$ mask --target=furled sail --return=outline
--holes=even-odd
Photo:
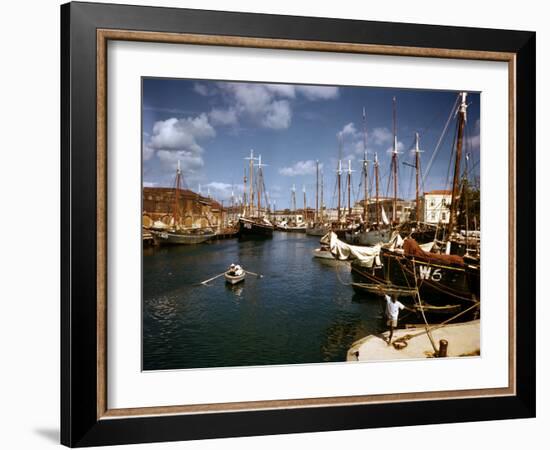
[[[389,221],[384,208],[382,204],[381,210],[382,212],[382,220],[385,225],[388,225],[389,223]]]
[[[350,245],[339,240],[337,236],[333,231],[321,238],[321,242],[329,245],[330,251],[335,258],[339,260],[348,260],[358,259],[365,263],[365,267],[371,267],[374,265],[380,266],[381,262],[379,255],[381,246],[377,245],[368,247]]]

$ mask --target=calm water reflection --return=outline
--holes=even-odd
[[[143,267],[143,370],[275,364],[314,363],[329,361],[344,361],[347,350],[353,341],[370,333],[380,331],[382,306],[378,298],[366,298],[355,295],[350,285],[349,267],[341,263],[327,262],[312,258],[312,250],[317,247],[319,238],[298,234],[275,232],[272,240],[240,242],[236,239],[195,246],[178,246],[144,250]],[[238,262],[248,270],[265,275],[261,280],[249,275],[240,285],[228,286],[222,276],[206,287],[196,284],[221,272],[232,262]]]

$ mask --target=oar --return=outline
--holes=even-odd
[[[220,277],[226,273],[224,272],[221,273],[213,277],[201,282],[200,284],[205,285],[209,282],[214,280]]]
[[[257,274],[253,272],[247,271],[245,269],[245,272],[251,275],[258,276],[256,277],[263,278],[263,275]]]

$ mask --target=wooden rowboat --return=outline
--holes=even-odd
[[[243,269],[242,274],[236,275],[232,275],[229,271],[225,272],[224,276],[227,283],[234,285],[245,280],[246,273]]]

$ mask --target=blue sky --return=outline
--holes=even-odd
[[[291,186],[296,185],[299,207],[302,203],[302,190],[305,185],[309,206],[314,206],[315,184],[315,160],[321,163],[325,181],[325,203],[334,207],[335,173],[338,156],[338,135],[342,135],[342,158],[346,167],[352,160],[354,200],[363,198],[359,187],[364,144],[363,107],[366,113],[367,145],[368,159],[373,159],[375,151],[380,162],[381,192],[387,194],[392,141],[392,97],[396,98],[398,148],[401,152],[399,168],[399,195],[403,198],[414,198],[413,169],[400,162],[412,163],[415,131],[419,133],[425,190],[449,188],[449,165],[456,121],[452,116],[446,135],[441,136],[457,98],[458,92],[383,88],[273,84],[197,80],[144,78],[142,113],[143,137],[143,186],[172,186],[177,162],[181,162],[185,187],[197,191],[200,183],[202,192],[228,204],[232,188],[237,196],[242,194],[244,159],[251,151],[262,156],[266,188],[278,209],[290,206]],[[464,154],[468,154],[472,177],[479,177],[479,137],[480,93],[468,93],[468,114]],[[434,157],[434,150],[440,140],[439,149]]]

